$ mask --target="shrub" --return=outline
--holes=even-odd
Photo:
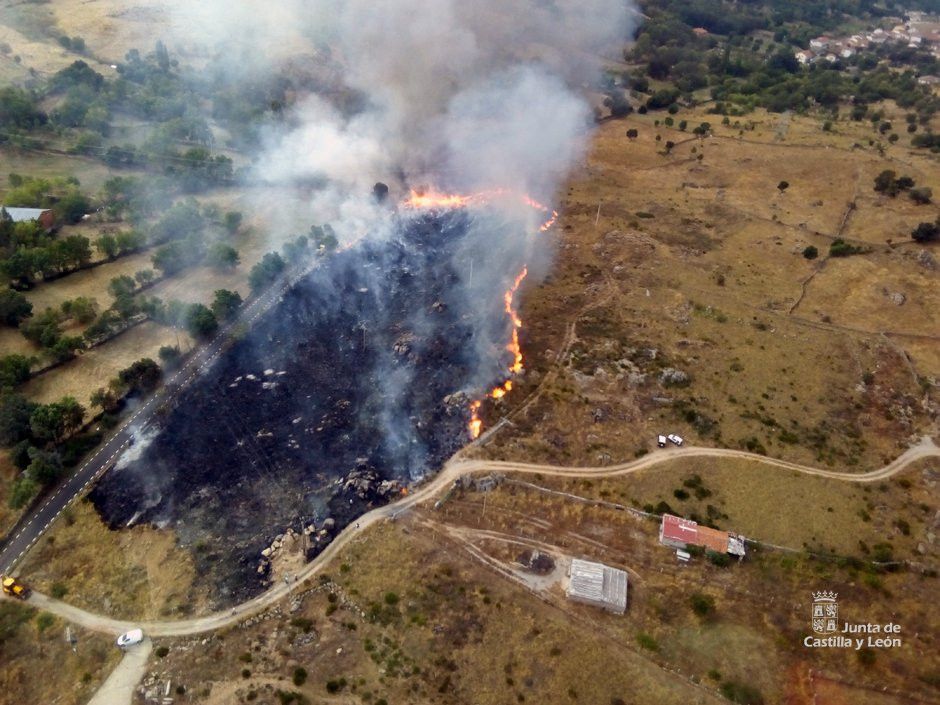
[[[724,681],[720,687],[720,691],[724,697],[731,701],[740,705],[763,705],[764,701],[762,696],[759,690],[753,686],[735,681]]]
[[[637,633],[637,642],[641,648],[652,651],[658,651],[660,647],[656,639],[647,633],[643,632]]]
[[[396,605],[399,601],[399,597],[396,593],[392,592],[387,592],[384,596],[384,600],[387,605]]]
[[[829,253],[831,257],[844,257],[858,254],[863,251],[861,247],[852,245],[846,242],[840,238],[836,238],[830,245]]]
[[[155,655],[159,658],[163,658],[167,656],[169,652],[169,648],[166,646],[158,646],[154,651]]]
[[[705,552],[707,559],[714,565],[718,567],[728,567],[731,563],[731,559],[728,554],[710,550]]]
[[[296,667],[293,672],[292,677],[292,681],[295,686],[302,686],[306,682],[307,678],[307,671],[302,667]]]
[[[708,617],[714,612],[715,606],[715,602],[712,597],[701,593],[695,593],[690,596],[690,604],[694,613],[701,617]]]

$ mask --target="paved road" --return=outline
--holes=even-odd
[[[286,275],[266,292],[243,307],[238,318],[220,330],[212,340],[197,350],[164,384],[158,391],[145,400],[123,424],[67,479],[63,482],[35,509],[18,522],[0,547],[0,573],[9,574],[16,564],[69,505],[88,490],[114,463],[132,442],[135,435],[152,421],[154,412],[167,405],[181,389],[212,364],[232,338],[232,333],[241,326],[250,325],[289,289],[298,280],[315,266],[315,262],[302,270]]]
[[[791,470],[810,475],[857,483],[868,483],[888,479],[914,462],[928,457],[940,457],[940,450],[929,437],[925,437],[890,464],[868,473],[843,473],[811,467],[736,450],[695,447],[676,448],[657,451],[633,462],[605,467],[562,467],[502,461],[474,460],[453,460],[426,484],[394,503],[372,510],[344,529],[327,548],[305,567],[290,584],[279,583],[260,595],[229,610],[187,620],[151,622],[131,622],[89,612],[34,591],[30,601],[35,607],[92,630],[115,635],[139,626],[149,636],[185,636],[212,631],[235,624],[247,617],[263,610],[296,590],[304,589],[304,581],[318,573],[351,541],[375,523],[391,519],[412,507],[437,495],[463,475],[496,472],[509,472],[558,476],[597,477],[628,475],[677,458],[713,457],[742,458],[758,462],[767,468]]]

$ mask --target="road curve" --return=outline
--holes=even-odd
[[[304,588],[303,582],[318,573],[351,541],[375,523],[388,519],[438,494],[460,476],[493,472],[504,472],[583,477],[608,477],[628,475],[677,458],[714,457],[747,459],[769,467],[791,470],[805,474],[856,483],[870,483],[890,478],[918,460],[940,456],[940,450],[928,436],[886,466],[866,473],[848,473],[825,470],[737,450],[688,446],[657,451],[632,462],[604,467],[563,467],[521,463],[511,461],[453,460],[425,484],[396,502],[372,510],[347,527],[315,558],[297,576],[296,581],[289,584],[279,583],[260,595],[229,610],[187,620],[152,622],[133,622],[114,619],[89,612],[34,591],[30,601],[34,606],[93,631],[116,634],[138,627],[153,637],[194,635],[234,625],[248,616],[256,614],[291,593]]]

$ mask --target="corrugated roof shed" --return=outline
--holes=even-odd
[[[624,614],[626,607],[628,583],[627,575],[625,571],[597,563],[573,558],[569,573],[569,581],[566,593],[569,599],[599,607],[618,614]]]
[[[50,209],[14,207],[1,206],[14,222],[19,222],[37,220]]]

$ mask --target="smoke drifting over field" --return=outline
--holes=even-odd
[[[547,198],[582,150],[590,112],[578,90],[595,80],[600,55],[619,52],[629,29],[627,4],[622,0],[474,0],[401,0],[377,2],[362,0],[281,0],[263,4],[210,0],[197,3],[178,0],[173,16],[176,40],[183,45],[234,48],[232,71],[246,72],[246,59],[257,69],[271,68],[313,46],[337,66],[345,86],[366,96],[366,109],[345,117],[317,96],[298,101],[293,113],[294,130],[272,137],[269,151],[260,160],[259,173],[272,180],[326,176],[339,186],[361,193],[375,181],[401,174],[409,185],[424,183],[461,191],[502,186],[528,192],[538,198]]]
[[[113,526],[140,519],[173,524],[187,543],[209,536],[227,545],[220,552],[237,563],[236,578],[217,576],[235,594],[266,567],[254,563],[266,540],[304,517],[343,524],[397,487],[434,470],[478,428],[479,400],[497,383],[500,396],[509,390],[508,373],[521,371],[515,286],[547,269],[551,249],[540,227],[550,216],[553,193],[586,147],[592,113],[581,92],[596,76],[598,57],[607,48],[619,52],[627,32],[627,6],[620,0],[474,0],[322,1],[283,0],[264,4],[214,0],[192,3],[179,0],[174,13],[177,45],[188,50],[217,46],[238,75],[275,74],[297,52],[316,53],[319,63],[335,71],[334,90],[294,97],[282,120],[265,134],[251,177],[265,184],[264,199],[285,198],[284,221],[267,227],[297,234],[313,222],[329,222],[349,247],[325,261],[257,322],[250,333],[189,389],[141,458],[128,459],[95,490],[95,503]],[[403,203],[410,189],[477,195],[465,207],[429,209],[420,198]],[[376,203],[371,188],[379,180],[392,186],[388,203]],[[224,571],[223,562],[207,558],[199,563],[204,571]]]

